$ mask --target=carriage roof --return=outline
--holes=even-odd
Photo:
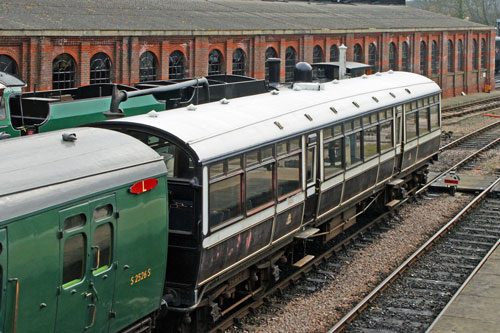
[[[142,126],[146,125],[167,132],[176,137],[193,149],[201,162],[207,162],[271,142],[303,133],[377,109],[382,109],[389,106],[440,92],[439,86],[430,79],[416,74],[404,72],[387,72],[346,80],[324,83],[295,84],[293,89],[282,88],[277,95],[274,92],[232,99],[226,105],[221,101],[196,106],[191,112],[188,107],[158,113],[153,116],[149,115],[134,116],[120,120],[123,124],[132,123]],[[338,112],[334,113],[331,106]],[[355,106],[353,102],[360,106]]]
[[[162,159],[157,153],[134,138],[122,133],[96,128],[73,128],[6,140],[0,142],[0,206],[0,221],[50,207],[61,202],[66,202],[117,186],[167,172]],[[77,140],[73,142],[62,140],[62,133],[76,133]]]

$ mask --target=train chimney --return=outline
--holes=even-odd
[[[346,65],[347,67],[346,60],[346,52],[347,48],[343,43],[339,48],[339,79],[341,80],[346,78]]]
[[[294,82],[312,82],[312,66],[309,64],[305,62],[300,62],[295,65],[294,74]]]
[[[279,58],[269,58],[266,60],[266,64],[268,68],[268,80],[270,85],[275,87],[279,84],[280,80],[280,69],[281,59]]]

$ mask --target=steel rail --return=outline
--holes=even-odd
[[[457,139],[439,148],[440,153],[441,152],[452,148],[458,144],[463,142],[475,136],[480,134],[485,131],[489,130],[500,125],[500,120],[496,122],[485,126],[468,134]]]
[[[491,103],[500,101],[500,96],[495,96],[497,97],[493,97],[463,104],[455,105],[446,107],[442,107],[442,113],[450,113],[456,110],[463,109],[465,108],[483,104]]]
[[[344,329],[346,325],[358,316],[373,300],[393,282],[424,253],[429,249],[459,221],[464,216],[488,194],[496,185],[500,183],[500,178],[497,178],[494,182],[478,195],[457,214],[452,219],[430,238],[416,251],[409,257],[381,283],[377,286],[347,314],[331,329],[327,332],[329,333],[338,332]]]

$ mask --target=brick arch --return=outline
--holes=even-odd
[[[52,52],[51,65],[53,64],[55,58],[58,56],[62,54],[68,54],[74,59],[75,63],[77,66],[78,69],[81,65],[79,59],[80,58],[80,54],[79,50],[73,50],[72,48],[64,47],[55,47]]]
[[[90,59],[94,56],[99,53],[105,53],[110,59],[113,65],[115,61],[115,53],[112,47],[106,46],[96,46],[96,47],[92,49],[92,51],[89,55],[89,59]]]
[[[8,56],[14,60],[17,66],[18,74],[17,72],[18,77],[22,78],[22,64],[19,58],[19,53],[17,52],[12,52],[9,50],[1,50],[0,48],[0,55],[4,55]]]
[[[217,51],[219,52],[221,56],[220,63],[220,72],[223,73],[227,71],[226,65],[227,55],[226,56],[225,52],[221,51],[220,48],[214,47],[212,48],[210,48],[208,52],[208,59],[206,59],[208,68],[210,73],[210,55],[213,51]],[[232,55],[231,58],[232,60]]]

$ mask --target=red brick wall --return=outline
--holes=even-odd
[[[208,74],[208,53],[215,48],[220,51],[224,58],[223,69],[228,74],[232,73],[232,57],[235,50],[240,47],[245,53],[247,61],[246,68],[247,75],[263,79],[265,75],[265,50],[273,46],[281,60],[281,80],[285,79],[285,50],[291,46],[296,50],[298,61],[313,62],[313,48],[317,45],[322,48],[325,61],[329,61],[331,45],[347,45],[347,60],[353,60],[353,49],[356,42],[362,47],[364,62],[368,63],[368,50],[371,43],[376,44],[378,65],[383,72],[389,69],[389,46],[392,41],[396,44],[398,57],[396,68],[400,69],[402,64],[402,44],[407,41],[410,52],[410,67],[413,72],[420,73],[420,42],[425,42],[427,54],[425,73],[442,87],[444,97],[459,95],[461,92],[470,93],[483,91],[486,85],[494,86],[494,30],[478,31],[408,32],[393,32],[362,34],[356,33],[313,35],[235,36],[156,37],[17,37],[4,37],[0,39],[0,54],[8,55],[17,62],[20,77],[28,83],[28,90],[43,90],[52,88],[52,62],[57,55],[64,53],[70,54],[75,60],[77,73],[76,78],[76,86],[89,84],[90,58],[101,51],[109,56],[112,64],[112,82],[131,84],[139,81],[139,56],[148,50],[155,55],[158,61],[158,79],[169,79],[169,55],[176,50],[185,54],[187,76],[203,76]],[[473,39],[477,41],[479,49],[482,37],[487,41],[487,68],[474,69],[472,61]],[[431,74],[432,41],[437,41],[439,52],[439,70],[437,74]],[[448,72],[448,39],[453,41],[455,49],[455,72]],[[458,72],[457,43],[462,40],[465,52],[465,71]]]

